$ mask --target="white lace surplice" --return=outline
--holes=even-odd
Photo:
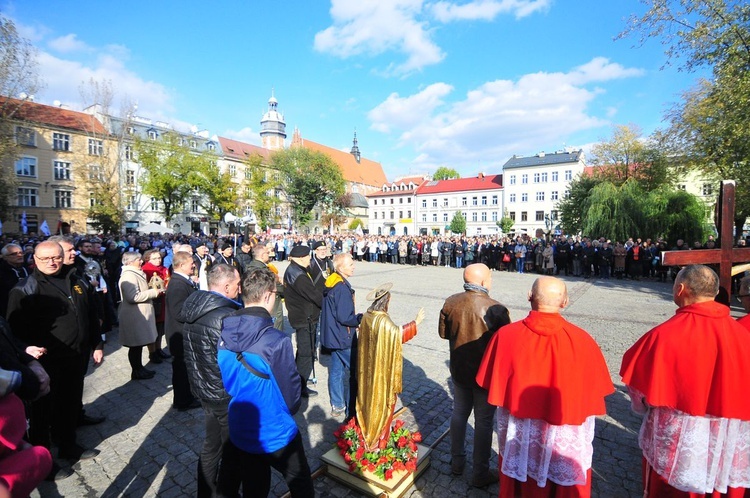
[[[639,443],[645,457],[653,469],[673,487],[681,491],[699,493],[710,493],[716,490],[725,494],[728,487],[750,488],[750,422],[709,416],[692,416],[680,411],[661,407],[650,407],[640,430]]]
[[[588,471],[592,466],[593,442],[595,423],[595,416],[588,417],[582,425],[552,425],[542,420],[516,418],[503,408],[497,408],[497,427],[500,455],[503,459],[501,473],[522,482],[526,482],[528,478],[534,479],[540,487],[545,487],[547,480],[566,486],[586,484]]]

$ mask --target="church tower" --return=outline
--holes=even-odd
[[[286,126],[283,115],[277,111],[278,102],[275,98],[272,90],[272,95],[268,102],[268,110],[263,116],[261,122],[261,129],[260,134],[262,142],[262,147],[271,150],[283,149],[285,145],[286,134],[285,127]]]
[[[358,145],[356,130],[354,132],[353,145],[350,152],[355,158],[358,164],[359,162],[360,164],[361,156],[360,151]]]

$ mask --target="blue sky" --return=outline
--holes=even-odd
[[[570,147],[585,148],[610,136],[612,125],[635,123],[647,134],[664,125],[662,115],[698,77],[664,65],[663,47],[654,39],[639,47],[637,37],[614,41],[631,14],[642,13],[646,7],[636,0],[356,0],[259,2],[251,0],[119,2],[79,0],[65,4],[51,0],[0,0],[0,9],[39,50],[40,71],[46,87],[37,93],[35,101],[50,104],[56,100],[81,109],[80,84],[91,79],[113,81],[116,108],[126,100],[137,103],[139,116],[170,122],[183,131],[194,125],[217,135],[259,144],[259,123],[273,89],[287,123],[288,143],[295,127],[308,139],[348,151],[356,128],[362,156],[381,162],[389,179],[409,173],[430,172],[444,164],[468,176],[478,172],[497,173],[511,155],[528,155]]]

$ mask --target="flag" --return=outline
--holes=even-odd
[[[28,227],[27,222],[26,213],[24,210],[22,214],[21,225],[23,235],[28,233]]]
[[[364,235],[363,230],[361,227],[361,225],[358,225],[356,229],[356,233],[358,236],[362,236]]]
[[[47,222],[46,219],[41,223],[40,230],[44,235],[49,237],[51,235],[49,227]]]

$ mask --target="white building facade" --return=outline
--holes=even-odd
[[[396,178],[392,183],[387,183],[382,186],[381,190],[367,195],[368,205],[368,229],[370,234],[377,235],[413,235],[417,233],[415,220],[417,215],[416,196],[417,187],[428,180],[426,176]]]

